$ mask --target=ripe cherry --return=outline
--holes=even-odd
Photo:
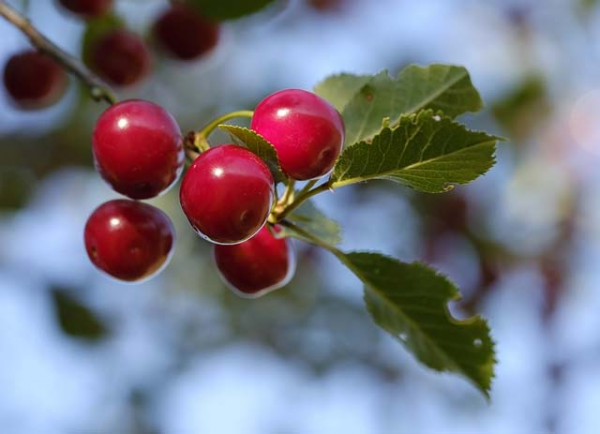
[[[264,225],[272,208],[274,193],[274,181],[271,173],[265,163],[257,156],[245,148],[234,145],[223,145],[206,150],[193,163],[183,178],[180,191],[181,206],[192,226],[201,236],[217,244],[236,244],[246,240],[255,235]]]
[[[53,59],[34,50],[26,50],[11,57],[4,68],[3,79],[5,88],[16,106],[20,108],[29,110],[45,108],[57,102],[64,94],[68,80],[65,71]]]
[[[197,58],[208,52],[218,43],[219,35],[219,25],[211,21],[199,14],[194,9],[184,5],[181,4],[177,5],[173,5],[162,14],[154,25],[154,32],[161,45],[174,57],[181,60],[192,60]]]
[[[290,89],[277,92],[268,96],[257,105],[251,123],[251,128],[264,137],[275,147],[283,170],[289,177],[298,180],[306,180],[318,178],[328,173],[333,167],[341,151],[343,145],[345,130],[342,118],[335,108],[326,101],[313,93],[296,89]]]
[[[150,65],[151,61],[149,52],[146,46],[139,36],[131,32],[124,29],[118,29],[106,33],[100,37],[95,42],[91,49],[90,56],[91,68],[105,79],[111,83],[118,86],[126,86],[134,84],[146,76],[150,69]]]
[[[112,0],[59,0],[60,4],[66,9],[85,18],[92,18],[100,16],[106,13],[112,7]]]
[[[126,200],[113,200],[102,205],[93,212],[86,224],[84,234],[86,249],[90,259],[97,268],[118,279],[130,282],[148,278],[154,275],[166,266],[170,258],[174,246],[175,234],[173,226],[167,215],[155,207],[143,203]]]
[[[133,199],[145,199],[153,197],[165,191],[177,181],[182,171],[184,158],[181,132],[174,118],[163,108],[151,102],[140,100],[128,100],[111,106],[99,118],[95,126],[92,139],[92,146],[96,167],[100,174],[116,191]]]
[[[224,280],[237,294],[245,297],[254,298],[285,286],[292,279],[296,266],[296,260],[292,243],[289,239],[279,239],[272,235],[266,225],[252,238],[240,244],[234,245],[214,245],[214,259],[221,276]]]

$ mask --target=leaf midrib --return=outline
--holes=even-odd
[[[357,177],[347,178],[341,181],[334,181],[331,185],[332,188],[336,188],[362,181],[380,178],[403,171],[411,170],[420,166],[431,163],[449,156],[458,154],[464,151],[475,149],[493,144],[498,140],[494,138],[468,147],[463,148],[457,151],[441,155],[440,156],[417,162],[410,165],[382,172],[364,177]]]

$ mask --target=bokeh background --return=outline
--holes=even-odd
[[[82,238],[84,224],[92,209],[116,195],[93,172],[90,145],[92,125],[105,106],[93,102],[74,80],[62,103],[40,112],[23,113],[14,109],[0,88],[0,431],[13,434],[95,433],[306,433],[310,434],[433,433],[597,433],[600,428],[600,170],[600,9],[593,0],[421,0],[291,0],[277,2],[263,12],[224,24],[222,42],[206,59],[187,65],[155,55],[154,72],[141,86],[119,91],[120,98],[142,97],[163,105],[175,115],[184,131],[198,128],[214,116],[234,109],[251,108],[266,94],[285,87],[310,88],[328,74],[340,72],[374,73],[386,68],[393,74],[409,63],[448,62],[467,66],[487,105],[483,113],[462,118],[468,125],[510,138],[499,146],[497,167],[476,182],[443,195],[417,194],[392,183],[374,182],[318,196],[317,204],[344,227],[344,248],[376,249],[408,261],[420,259],[435,265],[459,285],[465,298],[450,307],[458,317],[481,311],[489,318],[497,345],[498,366],[489,404],[462,378],[424,369],[392,338],[376,327],[363,307],[361,284],[327,253],[299,244],[299,272],[289,287],[256,301],[240,300],[220,283],[210,258],[210,247],[190,230],[177,202],[177,189],[152,202],[167,212],[176,225],[178,238],[174,260],[161,275],[141,285],[122,285],[98,273],[87,260]],[[30,0],[29,14],[34,24],[67,51],[78,56],[84,24],[60,10],[52,0]],[[132,29],[144,35],[166,4],[164,0],[116,0],[116,9]],[[0,64],[28,43],[20,33],[0,19]]]

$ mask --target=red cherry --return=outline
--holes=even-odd
[[[154,25],[154,33],[161,44],[171,55],[181,60],[192,60],[197,58],[208,52],[218,43],[219,35],[219,25],[211,21],[199,14],[193,9],[184,5],[173,5],[163,13]]]
[[[129,31],[123,29],[119,29],[107,33],[99,38],[92,47],[90,55],[91,68],[97,73],[111,83],[118,86],[126,86],[134,84],[146,76],[149,71],[151,62],[149,53],[146,46],[139,36]]]
[[[274,192],[274,181],[271,173],[265,163],[257,156],[245,148],[234,145],[223,145],[206,150],[193,163],[183,178],[180,191],[181,206],[192,226],[200,235],[210,241],[220,244],[237,244],[254,236],[264,225],[272,207]]]
[[[234,245],[214,245],[214,258],[218,269],[223,279],[237,294],[245,297],[254,298],[285,286],[292,279],[296,266],[296,260],[292,244],[289,239],[279,239],[274,237],[267,227],[263,227],[254,237],[240,244]]]
[[[165,191],[177,181],[182,171],[184,158],[181,132],[174,118],[163,108],[151,102],[140,100],[129,100],[110,106],[99,118],[93,131],[92,146],[96,168],[104,179],[118,192],[134,199],[145,199],[153,197]]]
[[[45,108],[57,102],[63,95],[66,89],[67,81],[67,75],[60,65],[51,58],[34,50],[26,50],[11,57],[4,68],[3,79],[5,87],[17,107],[29,110]]]
[[[102,205],[93,212],[86,224],[84,234],[86,249],[90,259],[97,268],[118,279],[126,281],[136,281],[153,276],[166,266],[169,260],[174,246],[175,234],[173,226],[167,215],[155,207],[143,203],[126,200],[113,200]]]
[[[326,101],[313,93],[296,89],[289,89],[277,92],[268,96],[257,105],[251,123],[251,128],[269,141],[276,149],[283,171],[290,177],[297,180],[307,180],[321,177],[329,172],[333,167],[342,149],[345,131],[343,120],[337,110]]]
[[[106,13],[112,7],[112,0],[59,0],[60,4],[65,8],[74,13],[82,16],[86,18],[92,18],[100,16]]]

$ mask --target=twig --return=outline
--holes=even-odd
[[[32,44],[41,52],[52,58],[62,65],[65,69],[77,77],[89,88],[92,98],[98,101],[105,101],[110,104],[116,103],[117,99],[115,95],[105,83],[101,79],[91,72],[78,60],[63,50],[38,31],[30,22],[27,18],[23,16],[5,3],[5,1],[0,0],[0,15],[26,35]]]

